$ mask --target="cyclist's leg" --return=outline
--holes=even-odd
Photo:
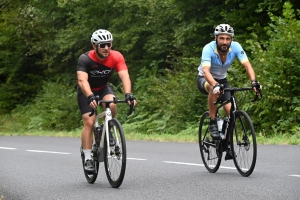
[[[198,76],[197,79],[197,84],[198,88],[203,94],[208,95],[208,104],[210,121],[209,126],[209,131],[212,137],[215,138],[219,138],[219,134],[217,126],[216,113],[217,109],[217,105],[214,105],[213,102],[217,101],[217,97],[212,93],[213,89],[211,85],[207,82],[203,76]]]
[[[94,163],[92,162],[91,155],[92,146],[93,140],[93,136],[92,134],[95,117],[95,115],[91,117],[89,117],[89,115],[92,110],[92,108],[88,105],[88,101],[87,99],[80,89],[78,89],[77,99],[79,108],[82,115],[83,122],[84,126],[83,127],[81,136],[82,146],[82,150],[84,154],[85,158],[85,170],[90,171],[94,171]]]
[[[100,99],[105,100],[113,100],[113,99],[115,96],[115,94],[113,89],[109,83],[100,91],[99,95]],[[115,117],[117,113],[117,109],[116,104],[110,104],[110,108],[112,113],[112,118],[116,118]],[[106,105],[102,105],[103,108]]]
[[[230,88],[230,86],[228,82],[227,78],[223,78],[225,79],[218,80],[219,83],[224,85],[224,88]],[[222,96],[221,101],[223,102],[230,99],[230,93],[228,90],[226,93],[225,91],[223,95]],[[229,104],[231,103],[227,104],[224,106],[223,107],[224,110],[227,116],[231,115],[230,114],[230,112],[231,104]]]
[[[82,115],[83,123],[84,125],[82,131],[81,137],[83,150],[91,150],[93,141],[93,136],[92,134],[93,128],[95,117],[95,115],[90,117],[89,116],[90,112]]]

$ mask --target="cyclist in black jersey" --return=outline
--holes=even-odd
[[[95,119],[95,115],[89,118],[89,115],[93,109],[97,107],[95,96],[99,95],[102,100],[112,100],[115,95],[113,88],[109,85],[109,80],[115,70],[116,70],[122,82],[125,97],[129,104],[133,99],[135,106],[137,102],[131,93],[131,82],[126,63],[122,54],[117,51],[111,50],[113,38],[112,34],[108,31],[103,29],[99,29],[92,34],[91,41],[93,49],[81,55],[78,60],[77,69],[77,76],[78,80],[77,91],[77,95],[78,105],[82,115],[83,123],[84,124],[81,136],[82,146],[85,157],[85,171],[92,172],[95,170],[93,162],[91,158],[91,153],[93,138],[92,132]],[[112,111],[112,117],[115,117],[117,113],[116,104],[111,104],[110,107]],[[114,145],[114,139],[110,140],[111,145]]]

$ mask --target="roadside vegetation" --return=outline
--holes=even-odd
[[[76,66],[79,55],[91,49],[89,38],[94,30],[101,28],[110,30],[115,38],[113,48],[123,53],[127,63],[133,84],[133,93],[139,102],[134,114],[128,117],[126,113],[128,108],[124,105],[118,107],[118,118],[124,125],[127,139],[166,141],[196,142],[200,116],[207,108],[207,100],[198,90],[196,84],[197,68],[200,64],[202,47],[212,39],[214,27],[221,23],[228,23],[235,28],[235,40],[242,44],[257,74],[257,79],[263,86],[263,99],[254,103],[250,102],[254,94],[249,92],[237,96],[240,108],[246,111],[253,121],[260,144],[300,144],[300,25],[300,0],[285,1],[279,0],[275,2],[266,0],[245,1],[169,0],[143,0],[137,1],[119,0],[117,4],[112,0],[104,1],[98,7],[98,1],[90,0],[59,0],[55,1],[19,0],[1,0],[0,6],[0,135],[34,135],[79,137],[82,123],[76,100]],[[249,80],[240,64],[237,60],[228,73],[229,82],[236,87],[249,86]],[[120,81],[115,73],[111,82],[119,98],[124,98]]]

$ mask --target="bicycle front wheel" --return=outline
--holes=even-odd
[[[202,116],[200,120],[198,138],[199,136],[199,145],[201,157],[204,164],[206,168],[209,172],[214,173],[219,169],[221,161],[222,155],[222,151],[218,151],[217,144],[218,141],[213,140],[209,132],[209,124],[210,120],[209,113],[207,110]]]
[[[256,163],[257,154],[257,150],[256,135],[254,129],[254,127],[250,118],[246,112],[242,111],[237,111],[235,114],[235,126],[233,130],[233,134],[231,134],[231,148],[233,156],[234,163],[238,171],[241,175],[246,177],[250,175],[253,171]]]
[[[107,145],[107,139],[105,138],[104,149],[104,162],[106,174],[109,182],[112,187],[117,188],[122,184],[125,175],[126,163],[126,143],[124,133],[122,127],[120,123],[117,119],[113,118],[108,123],[108,128],[112,136],[115,141],[115,145],[114,146],[110,146],[108,150]],[[106,137],[108,135],[106,133],[105,137]]]

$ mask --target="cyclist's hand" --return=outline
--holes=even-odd
[[[131,94],[130,93],[126,93],[125,96],[125,98],[129,105],[131,105],[131,101],[132,102],[134,103],[134,107],[137,103],[136,98]]]
[[[96,98],[94,94],[91,94],[88,98],[88,103],[90,106],[90,107],[94,108],[93,109],[97,107],[97,105]]]
[[[254,80],[252,81],[251,82],[251,87],[253,88],[257,95],[261,93],[262,88],[259,82],[255,80]]]
[[[220,92],[220,85],[216,84],[213,88],[213,94],[219,94]]]

